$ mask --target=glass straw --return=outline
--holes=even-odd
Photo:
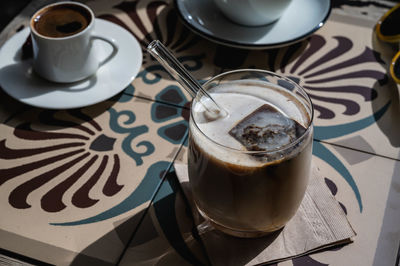
[[[199,83],[185,68],[164,45],[158,40],[154,40],[148,45],[147,50],[153,57],[157,59],[164,68],[171,74],[174,79],[178,81],[189,94],[194,98],[199,94],[199,101],[204,107],[208,113],[207,115],[209,118],[216,119],[219,117],[223,117],[227,115],[227,111],[217,104],[213,98],[205,91]]]

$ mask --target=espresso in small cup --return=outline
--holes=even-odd
[[[36,31],[40,34],[44,36],[53,38],[64,37],[76,34],[80,32],[86,28],[90,23],[92,18],[90,12],[86,9],[81,6],[77,5],[67,4],[62,5],[57,5],[44,8],[41,12],[37,13],[33,19],[33,26]]]
[[[95,17],[91,9],[87,6],[78,2],[60,2],[43,7],[32,16],[30,24],[33,50],[33,70],[40,76],[50,81],[63,83],[67,83],[79,81],[89,77],[96,73],[97,69],[114,57],[118,51],[118,47],[114,40],[94,33],[95,25]],[[105,58],[99,58],[99,53],[93,43],[96,39],[109,44],[113,49],[111,53]]]
[[[230,114],[225,117],[213,120],[208,119],[207,112],[201,103],[199,94],[193,101],[189,126],[189,143],[188,164],[189,178],[195,203],[200,213],[218,229],[232,235],[242,237],[255,237],[264,235],[282,228],[295,214],[303,198],[308,182],[311,164],[313,127],[312,122],[312,103],[302,88],[293,82],[270,72],[257,70],[240,70],[225,73],[213,78],[203,85],[213,99]]]

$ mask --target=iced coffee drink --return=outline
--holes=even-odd
[[[313,130],[312,123],[312,105],[308,96],[298,84],[270,72],[253,70],[240,70],[222,74],[208,81],[204,86],[213,99],[227,111],[228,115],[216,119],[209,116],[205,107],[200,96],[195,98],[192,105],[189,127],[190,132],[188,162],[190,182],[195,202],[200,213],[217,228],[229,234],[241,237],[254,237],[264,235],[282,228],[295,214],[303,198],[308,181],[311,163]]]

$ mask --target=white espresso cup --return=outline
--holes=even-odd
[[[213,0],[221,12],[228,18],[234,22],[246,26],[260,26],[264,25],[269,24],[279,19],[283,13],[290,4],[291,0]]]
[[[95,17],[93,11],[85,5],[77,2],[58,2],[58,3],[47,5],[36,12],[31,18],[30,23],[33,51],[33,70],[42,77],[50,81],[63,83],[74,82],[84,79],[94,74],[98,68],[110,60],[118,52],[118,47],[114,40],[106,37],[93,34],[95,23]],[[99,54],[93,42],[96,40],[107,42],[113,48],[111,53],[105,58],[99,58]]]

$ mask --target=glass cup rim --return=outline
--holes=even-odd
[[[292,84],[303,93],[304,93],[305,99],[310,106],[310,119],[307,125],[307,127],[303,134],[294,141],[286,145],[271,150],[265,151],[252,151],[240,149],[236,149],[219,143],[212,139],[203,132],[199,127],[193,117],[193,108],[191,108],[190,113],[190,118],[196,128],[205,138],[218,146],[230,151],[242,153],[252,155],[268,154],[286,151],[286,150],[290,149],[298,144],[312,131],[313,127],[314,111],[314,107],[310,97],[303,87],[291,80],[274,72],[266,70],[256,69],[240,69],[236,70],[233,70],[221,73],[211,78],[202,85],[205,89],[209,84],[223,76],[225,76],[242,72],[252,72],[266,74],[274,76],[284,80]],[[193,100],[197,99],[199,92],[198,92]]]
[[[58,2],[46,5],[37,10],[31,17],[29,26],[32,33],[33,33],[41,38],[51,40],[64,40],[71,39],[84,34],[92,28],[93,23],[94,25],[95,16],[93,12],[88,6],[84,4],[79,2],[69,1],[60,1],[62,2]],[[90,15],[90,23],[81,31],[72,35],[61,37],[51,37],[41,34],[37,31],[33,25],[34,25],[34,20],[37,16],[39,13],[48,8],[55,6],[59,6],[61,5],[72,5],[79,6],[85,9]]]

